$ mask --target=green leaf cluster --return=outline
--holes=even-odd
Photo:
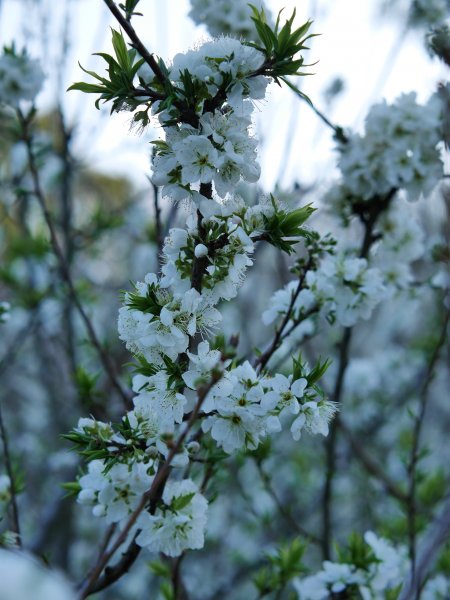
[[[365,541],[362,535],[356,532],[352,532],[349,537],[347,545],[341,548],[339,547],[336,548],[339,562],[342,563],[354,565],[357,569],[368,570],[371,564],[378,561],[374,554],[372,549]]]
[[[80,366],[76,369],[74,377],[75,385],[80,399],[84,405],[91,405],[97,402],[102,395],[97,389],[97,383],[101,373],[89,373],[84,367]]]
[[[253,581],[258,590],[261,598],[273,592],[282,592],[291,580],[305,571],[304,567],[302,563],[302,559],[306,548],[306,544],[296,537],[291,543],[282,544],[273,555],[268,555],[267,558],[269,564],[258,571],[258,573],[254,576]],[[288,595],[282,597],[288,598]]]
[[[94,104],[99,108],[100,101],[112,101],[112,107],[111,112],[118,111],[126,104],[132,103],[132,96],[135,89],[133,82],[138,71],[144,62],[142,58],[138,59],[136,50],[127,48],[125,41],[121,33],[112,28],[112,41],[115,57],[105,53],[94,53],[106,61],[108,68],[108,78],[102,77],[95,72],[87,70],[80,66],[83,71],[98,81],[100,83],[93,83],[79,82],[75,83],[68,88],[68,91],[76,90],[88,93],[101,94]],[[136,99],[135,107],[141,103]]]
[[[125,292],[125,303],[128,308],[156,316],[160,314],[162,307],[158,299],[156,291],[158,290],[155,284],[149,284],[146,292],[144,296],[140,295],[137,291],[133,292]]]
[[[282,10],[279,13],[274,28],[268,24],[264,9],[259,9],[253,5],[249,5],[253,14],[252,18],[262,45],[249,42],[248,44],[265,54],[266,58],[264,72],[268,75],[272,76],[277,83],[281,80],[299,95],[310,103],[309,98],[294,86],[286,77],[291,76],[303,76],[311,74],[302,71],[303,67],[312,65],[305,65],[303,56],[293,58],[302,51],[310,49],[304,43],[319,34],[308,33],[312,24],[309,20],[297,28],[293,27],[296,14],[295,9],[281,28],[280,23]]]
[[[263,216],[265,229],[265,238],[269,243],[290,255],[294,251],[293,246],[298,242],[300,238],[308,238],[310,231],[302,227],[315,210],[311,204],[306,205],[289,212],[281,209],[271,194],[271,199],[274,209],[274,213],[269,217]]]
[[[132,16],[142,16],[142,13],[135,12],[135,10],[140,1],[141,0],[126,0],[125,4],[121,3],[119,4],[119,8],[120,8],[124,11],[126,19],[129,21],[131,20]]]

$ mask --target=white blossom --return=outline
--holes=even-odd
[[[149,489],[153,480],[153,476],[148,474],[149,465],[137,462],[131,464],[117,463],[105,472],[105,463],[101,460],[92,460],[88,466],[88,473],[79,479],[81,490],[78,496],[78,502],[94,506],[93,511],[94,516],[104,516],[108,523],[114,523],[123,521],[132,513],[139,503],[143,494]]]
[[[22,101],[34,101],[34,100],[41,88],[44,77],[44,75],[38,61],[30,58],[24,50],[21,54],[6,50],[0,58],[0,105],[5,104],[17,109]]]
[[[206,523],[207,502],[193,481],[189,480],[170,481],[166,484],[162,498],[162,505],[157,508],[154,514],[145,511],[138,517],[137,526],[141,530],[136,540],[137,544],[148,549],[153,552],[161,552],[169,556],[179,556],[186,549],[201,549],[204,544],[204,530]]]
[[[24,600],[28,598],[35,600],[75,600],[76,596],[75,591],[63,577],[58,573],[41,564],[32,557],[23,552],[0,549],[0,566],[1,596],[2,600]]]
[[[438,144],[441,139],[441,107],[436,97],[432,96],[426,105],[417,105],[415,93],[401,95],[392,106],[384,102],[372,106],[367,116],[364,136],[354,133],[348,134],[348,142],[339,147],[340,152],[339,165],[342,175],[341,185],[334,186],[328,197],[328,201],[345,212],[349,201],[375,201],[398,189],[406,190],[408,199],[415,200],[422,194],[427,196],[442,176],[443,170]]]
[[[191,8],[189,15],[196,24],[202,24],[206,25],[209,32],[212,36],[218,36],[222,34],[232,35],[239,38],[255,39],[256,33],[255,27],[251,17],[248,5],[244,0],[191,0]],[[264,3],[260,1],[254,3],[259,8],[264,7]]]

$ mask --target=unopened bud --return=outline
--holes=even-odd
[[[196,258],[200,258],[208,255],[208,248],[203,244],[197,244],[195,247],[194,251]]]
[[[194,441],[187,443],[187,449],[190,454],[196,454],[200,449],[200,445],[198,442]]]

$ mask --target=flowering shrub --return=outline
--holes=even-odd
[[[167,62],[146,50],[132,24],[139,15],[139,0],[104,1],[122,29],[112,31],[113,55],[101,53],[107,73],[86,72],[90,81],[75,83],[68,89],[95,95],[95,104],[107,103],[112,112],[129,112],[132,124],[142,131],[156,124],[159,137],[152,142],[152,181],[156,225],[153,270],[140,272],[121,297],[117,326],[121,346],[102,340],[80,283],[74,279],[75,238],[82,238],[83,228],[71,230],[69,209],[55,220],[36,140],[36,112],[33,103],[43,78],[39,65],[25,54],[8,47],[0,58],[1,101],[14,123],[25,155],[24,180],[40,210],[36,230],[45,224],[47,237],[30,233],[33,252],[20,250],[33,274],[42,255],[47,269],[57,271],[65,290],[62,312],[77,403],[67,440],[76,452],[64,488],[75,500],[71,513],[77,528],[106,532],[95,557],[85,560],[85,544],[66,569],[78,577],[77,598],[107,594],[114,583],[121,598],[132,597],[126,575],[139,556],[156,558],[138,579],[137,590],[172,599],[221,597],[296,598],[300,600],[446,598],[450,590],[447,477],[432,454],[427,458],[422,432],[429,412],[443,410],[439,400],[450,380],[444,364],[449,318],[448,233],[439,218],[424,220],[427,202],[449,198],[443,179],[446,106],[437,92],[422,106],[413,92],[371,107],[362,134],[331,125],[337,146],[340,177],[314,206],[292,193],[247,192],[260,178],[254,110],[274,82],[315,108],[293,79],[305,74],[304,52],[311,37],[311,21],[298,25],[295,13],[272,20],[260,4],[193,2],[190,17],[206,24],[213,37]],[[0,475],[0,510],[10,512],[10,524],[0,538],[3,546],[43,553],[43,543],[24,544],[19,507],[23,484],[11,461],[8,437],[0,410],[0,421],[6,472]],[[74,315],[84,330],[104,378],[80,365]],[[29,307],[39,313],[53,292],[45,270],[43,290],[35,285]],[[11,270],[1,276],[20,297],[20,268],[13,253]],[[72,597],[64,582],[48,574],[49,597]],[[5,301],[0,304],[0,327],[8,327],[17,306]],[[37,578],[37,567],[17,553],[18,571]],[[247,298],[252,306],[248,316],[233,318],[233,307]],[[161,225],[161,203],[184,216]],[[116,227],[99,216],[91,236]],[[127,362],[132,371],[127,382],[118,372],[118,363]],[[270,272],[272,295],[259,283]],[[95,264],[95,253],[80,261],[79,268]],[[281,278],[272,263],[289,266]],[[332,232],[321,233],[323,214]],[[204,576],[205,565],[217,577]]]

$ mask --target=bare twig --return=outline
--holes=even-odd
[[[326,451],[326,471],[323,494],[322,512],[323,520],[323,555],[325,559],[329,559],[331,554],[332,524],[332,510],[333,482],[336,469],[336,447],[339,422],[339,415],[337,415],[331,424],[330,431],[325,443]],[[364,235],[359,254],[360,258],[367,259],[372,245],[377,238],[374,232],[375,226],[379,217],[389,206],[398,189],[393,188],[383,197],[375,198],[373,203],[363,203],[353,206],[354,211],[360,219],[364,226]],[[331,400],[337,403],[341,402],[345,374],[349,362],[352,333],[352,328],[345,328],[339,348],[339,358],[337,375]]]
[[[8,436],[3,418],[1,403],[0,404],[0,434],[2,439],[2,443],[5,466],[10,482],[11,507],[12,517],[12,531],[17,534],[17,540],[19,547],[22,547],[21,533],[19,519],[19,514],[16,495],[17,491],[17,486],[9,449]]]
[[[65,257],[58,240],[53,220],[48,208],[47,202],[40,183],[40,179],[33,149],[32,140],[29,130],[31,118],[18,110],[17,113],[21,127],[22,138],[25,144],[27,152],[28,163],[33,183],[33,191],[38,201],[44,216],[50,235],[50,240],[53,251],[57,259],[62,277],[66,284],[74,305],[79,313],[88,333],[91,342],[95,348],[114,389],[117,391],[126,406],[129,406],[129,399],[116,376],[114,366],[109,355],[103,347],[98,338],[93,325],[86,312],[80,300],[77,292]]]
[[[436,365],[439,359],[440,352],[447,340],[447,331],[450,318],[450,310],[446,310],[439,338],[430,356],[423,382],[419,396],[419,409],[414,422],[414,426],[412,438],[412,446],[407,470],[409,482],[407,501],[408,511],[408,526],[409,552],[411,563],[412,576],[414,579],[415,574],[416,560],[416,526],[417,504],[416,494],[417,480],[417,476],[416,472],[420,456],[420,441],[424,423],[429,397],[428,393],[430,385],[434,377]]]
[[[266,366],[270,359],[284,340],[308,315],[302,315],[302,318],[294,321],[287,331],[286,328],[288,324],[292,319],[292,313],[297,299],[303,287],[305,278],[308,271],[311,267],[311,262],[309,261],[300,275],[297,287],[292,295],[287,311],[280,325],[276,330],[274,338],[267,349],[253,361],[253,366],[261,370]]]
[[[161,266],[163,245],[164,241],[163,231],[161,219],[161,208],[160,204],[161,196],[159,188],[151,182],[153,194],[153,201],[155,216],[155,233],[157,248],[158,258],[158,262]]]
[[[303,528],[303,526],[298,523],[287,506],[281,501],[272,485],[270,477],[264,470],[260,461],[255,461],[260,476],[266,490],[275,503],[279,512],[289,525],[300,535],[310,542],[319,545],[321,544],[321,540]]]
[[[394,481],[389,478],[382,468],[371,456],[366,450],[364,446],[351,431],[349,427],[340,418],[339,423],[339,428],[344,434],[356,456],[361,462],[369,474],[379,481],[390,495],[404,504],[408,502],[408,497],[406,493],[402,491]]]

